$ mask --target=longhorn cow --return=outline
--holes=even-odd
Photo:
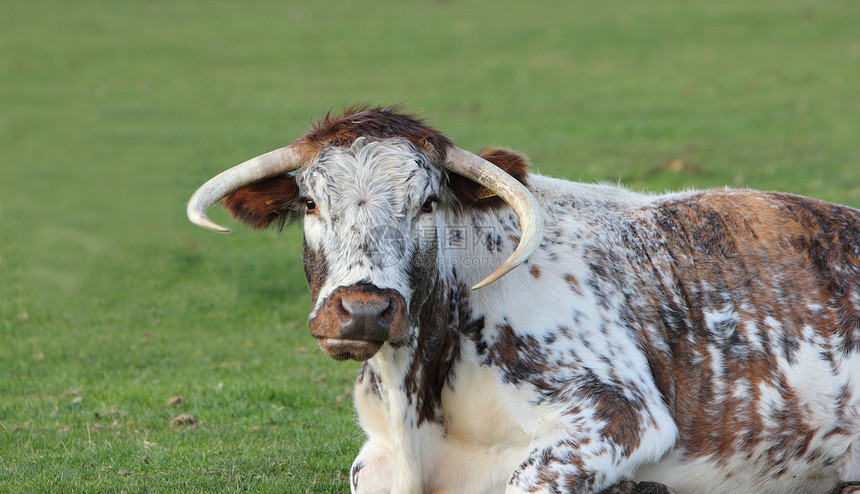
[[[354,109],[321,120],[293,144],[247,161],[211,179],[196,192],[187,207],[190,221],[212,230],[227,231],[206,218],[206,210],[220,200],[235,218],[255,228],[304,222],[303,260],[313,305],[308,324],[321,349],[331,358],[364,360],[354,388],[354,405],[367,439],[351,468],[350,483],[354,493],[594,493],[627,479],[661,482],[683,493],[823,493],[842,481],[860,478],[860,210],[792,195],[741,190],[713,190],[646,196],[615,186],[573,183],[528,173],[526,157],[500,148],[472,154],[413,116],[394,108]]]

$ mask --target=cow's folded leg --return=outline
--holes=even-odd
[[[630,478],[639,466],[656,461],[673,446],[677,431],[662,419],[663,411],[657,404],[606,417],[605,421],[584,420],[588,417],[600,417],[599,411],[586,406],[574,407],[578,412],[568,415],[569,422],[547,428],[544,435],[533,440],[529,452],[510,477],[506,494],[533,493],[574,493],[589,494],[598,493],[617,483]],[[652,494],[665,494],[658,490],[650,489],[661,485],[654,483],[642,483],[632,486],[631,493]],[[654,425],[650,427],[642,426],[650,422]],[[593,403],[600,402],[594,398]]]
[[[832,492],[832,494],[860,494],[860,481],[853,481],[851,482],[844,482],[838,485]]]
[[[389,451],[369,440],[363,447],[359,455],[353,462],[350,473],[350,487],[353,494],[390,494],[393,478],[393,459]]]
[[[673,490],[662,484],[654,482],[636,482],[627,480],[618,483],[600,492],[600,494],[677,494]]]
[[[589,494],[598,492],[619,481],[623,474],[621,469],[607,469],[609,465],[618,464],[619,458],[612,458],[613,455],[598,455],[593,448],[581,448],[582,441],[563,438],[554,441],[536,445],[525,460],[517,468],[510,479],[506,494],[519,494],[530,493],[551,494],[562,492]],[[600,450],[606,451],[606,447],[598,446]],[[590,445],[597,446],[589,440]]]
[[[636,482],[628,480],[617,483],[610,487],[600,491],[600,494],[632,494],[633,490],[636,485]]]
[[[633,487],[630,494],[677,494],[671,489],[663,484],[655,482],[640,482]]]
[[[506,490],[506,494],[552,494],[560,492],[572,492],[586,494],[598,493],[602,488],[619,480],[618,478],[608,478],[606,472],[598,469],[594,463],[600,463],[593,457],[589,458],[579,452],[564,441],[559,441],[554,444],[546,444],[535,447],[515,471]]]

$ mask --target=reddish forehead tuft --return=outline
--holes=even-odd
[[[329,113],[321,120],[314,123],[313,128],[298,141],[308,144],[316,153],[323,145],[346,146],[361,137],[377,140],[395,138],[404,138],[423,151],[435,154],[438,159],[444,157],[446,149],[453,144],[448,138],[436,130],[428,126],[413,114],[403,112],[396,106],[385,108],[370,108],[353,106],[336,115]]]

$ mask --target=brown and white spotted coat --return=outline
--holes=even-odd
[[[351,469],[351,489],[357,493],[592,493],[626,479],[660,481],[680,493],[829,492],[839,481],[860,478],[860,211],[792,195],[741,190],[717,190],[656,196],[636,194],[619,187],[573,183],[525,173],[525,158],[501,149],[482,154],[526,184],[541,205],[545,223],[544,241],[526,263],[483,290],[468,289],[512,253],[520,234],[517,217],[499,198],[482,198],[478,185],[441,167],[448,139],[415,119],[394,109],[353,110],[324,119],[298,141],[305,157],[299,172],[244,187],[224,200],[236,217],[256,227],[304,218],[304,261],[313,303],[311,330],[331,357],[365,359],[353,393],[359,421],[368,438]],[[343,313],[333,299],[383,292],[391,338],[345,348],[328,345]]]

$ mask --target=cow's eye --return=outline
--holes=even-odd
[[[424,213],[432,213],[433,211],[434,203],[436,202],[436,198],[431,196],[431,197],[426,200],[422,205],[421,208],[421,212]]]
[[[316,205],[314,201],[310,199],[306,199],[305,201],[306,209],[308,213],[315,211],[317,206]]]

